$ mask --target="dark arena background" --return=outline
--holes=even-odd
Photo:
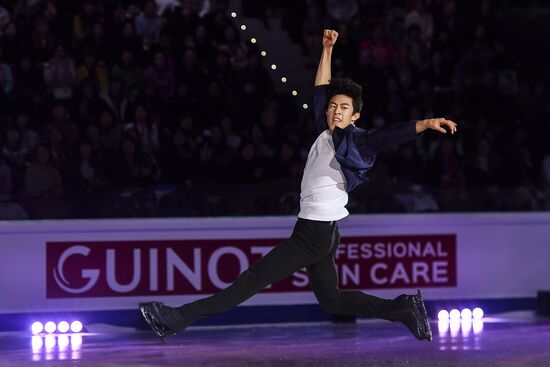
[[[258,366],[550,366],[550,5],[548,0],[269,0],[0,0],[0,366]],[[373,135],[399,128],[399,123],[442,117],[457,123],[457,133],[425,131],[417,139],[380,151],[365,183],[349,192],[346,207],[350,215],[337,222],[341,238],[333,250],[340,291],[358,290],[387,300],[421,290],[433,341],[416,340],[404,324],[361,315],[337,314],[319,304],[309,282],[310,269],[303,268],[261,290],[238,306],[202,319],[161,343],[138,309],[140,303],[155,301],[177,307],[223,291],[250,267],[291,236],[304,198],[302,177],[310,149],[317,141],[314,82],[327,28],[339,33],[331,54],[331,78],[351,78],[362,87],[363,109],[355,125]]]

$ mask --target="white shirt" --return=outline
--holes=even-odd
[[[345,207],[348,201],[348,195],[346,191],[346,182],[339,163],[335,157],[335,147],[329,130],[326,130],[320,134],[312,146],[309,152],[301,184],[300,209],[299,218],[323,221],[328,221],[339,220],[350,214]]]

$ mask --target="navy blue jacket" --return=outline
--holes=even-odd
[[[416,130],[416,121],[403,122],[391,124],[379,129],[371,129],[367,131],[352,124],[343,129],[335,127],[332,135],[335,148],[335,157],[340,164],[347,184],[347,192],[351,192],[355,187],[369,180],[366,175],[369,170],[374,164],[377,153],[388,148],[413,140],[417,137]],[[314,111],[316,127],[319,134],[328,129],[326,115],[326,111],[328,103],[328,85],[315,86],[314,95]]]

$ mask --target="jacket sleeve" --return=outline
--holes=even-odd
[[[356,144],[361,152],[368,152],[368,154],[376,154],[382,151],[405,143],[415,139],[417,137],[416,128],[416,120],[391,124],[379,129],[374,129],[367,131],[362,131],[356,134],[355,133]]]
[[[326,116],[326,112],[328,95],[328,85],[322,85],[318,86],[315,86],[314,89],[313,103],[314,113],[315,122],[318,134],[319,134],[326,130],[328,127]]]

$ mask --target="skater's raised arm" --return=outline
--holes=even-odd
[[[322,43],[323,49],[317,71],[315,81],[315,86],[324,85],[329,84],[331,77],[331,64],[332,50],[335,43],[338,37],[337,31],[325,29],[323,35]]]
[[[326,115],[327,103],[327,95],[328,87],[331,77],[331,63],[332,49],[338,36],[338,33],[332,30],[324,30],[322,41],[323,48],[315,79],[315,87],[313,99],[313,107],[316,127],[319,134],[326,130],[328,128]]]

